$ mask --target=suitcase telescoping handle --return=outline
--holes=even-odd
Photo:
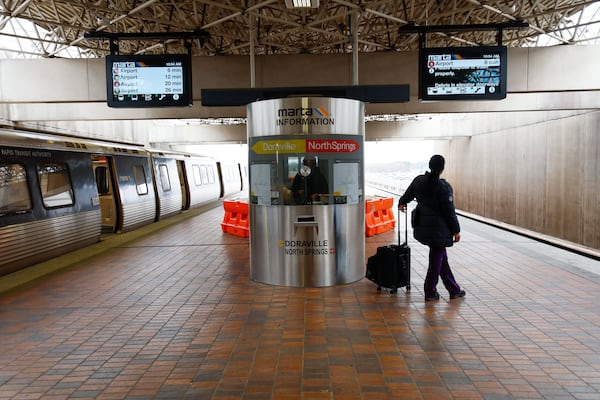
[[[405,222],[404,226],[405,238],[404,244],[408,245],[408,206],[403,214],[405,215]],[[402,230],[398,229],[398,245],[401,245],[401,231]],[[398,206],[398,210],[400,214],[401,212]]]

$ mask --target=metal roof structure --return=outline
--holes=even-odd
[[[349,53],[355,50],[361,53],[388,51],[418,50],[420,34],[407,32],[406,27],[425,29],[428,47],[492,45],[499,42],[510,47],[526,47],[583,44],[598,44],[600,40],[600,2],[580,0],[317,0],[36,0],[0,0],[0,58],[36,58],[40,57],[99,58],[111,52],[109,40],[88,38],[89,34],[160,34],[160,39],[118,40],[118,52],[125,54],[184,53],[190,49],[193,56],[212,56]],[[495,30],[469,30],[469,26],[528,23],[528,28]],[[184,39],[168,36],[178,32],[195,32],[194,39]],[[450,29],[436,32],[436,26],[464,27],[454,32]],[[301,7],[294,7],[295,2],[308,3]]]

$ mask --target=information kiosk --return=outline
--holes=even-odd
[[[247,105],[250,191],[249,195],[250,231],[250,272],[252,280],[269,284],[302,287],[322,287],[354,282],[364,277],[365,269],[364,137],[364,103],[358,100],[317,97],[298,97],[258,101]]]

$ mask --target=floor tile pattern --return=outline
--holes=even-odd
[[[0,296],[0,399],[257,399],[369,399],[487,399],[600,399],[600,275],[580,272],[570,264],[531,250],[531,240],[463,219],[463,240],[448,252],[456,278],[468,295],[451,301],[440,283],[441,300],[424,303],[422,286],[427,260],[427,248],[412,241],[412,291],[377,293],[375,285],[365,279],[350,284],[326,288],[293,288],[266,285],[249,281],[248,240],[220,232],[221,208],[215,208],[15,290]],[[373,254],[378,246],[395,241],[396,231],[367,238],[367,255]]]

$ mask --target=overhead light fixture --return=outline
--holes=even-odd
[[[319,6],[319,0],[285,0],[286,7],[289,8],[318,8]]]
[[[505,5],[500,7],[500,10],[505,14],[511,15],[515,13],[516,9],[516,5],[514,3],[510,5]]]

